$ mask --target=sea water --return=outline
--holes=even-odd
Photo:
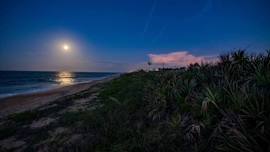
[[[117,73],[105,72],[68,72],[64,71],[58,72],[50,72],[16,71],[0,71],[0,98],[2,98],[19,94],[23,94],[36,92],[49,90],[50,89],[79,83],[88,82],[95,80],[101,79],[112,75]]]

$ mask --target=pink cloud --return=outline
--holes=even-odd
[[[185,66],[191,64],[205,62],[212,62],[216,60],[216,57],[212,56],[195,56],[186,51],[180,51],[178,52],[174,52],[166,54],[148,54],[150,61],[153,64],[163,64],[167,66]]]

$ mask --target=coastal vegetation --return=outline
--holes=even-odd
[[[60,99],[56,102],[57,106],[50,106],[55,110],[39,110],[13,115],[6,119],[5,127],[0,127],[3,138],[15,134],[22,134],[22,129],[11,124],[33,121],[45,115],[56,116],[58,120],[41,129],[50,132],[46,134],[37,131],[31,134],[43,134],[40,139],[35,138],[35,143],[39,140],[48,145],[49,151],[59,150],[64,151],[113,151],[118,152],[131,151],[137,152],[142,151],[146,152],[159,151],[173,152],[180,151],[205,151],[214,152],[218,151],[243,152],[263,152],[270,151],[270,50],[260,54],[247,54],[243,49],[227,54],[221,55],[216,63],[209,63],[194,64],[176,69],[161,69],[157,71],[140,71],[124,74],[113,80],[99,86],[99,90],[94,92],[87,90],[78,94]],[[73,111],[61,111],[61,107],[75,106],[70,102],[79,99],[88,99],[94,93],[96,98],[87,104],[86,108]],[[68,128],[68,132],[56,135],[50,134],[55,127]],[[26,146],[26,150],[40,148],[40,143],[34,146]],[[71,143],[74,134],[81,139]],[[63,142],[68,137],[69,142]]]
[[[229,151],[258,152],[269,151],[270,137],[270,92],[270,50],[264,54],[248,55],[244,50],[239,50],[228,54],[221,55],[218,62],[214,64],[195,64],[191,65],[186,68],[174,69],[161,69],[158,71],[140,71],[123,75],[118,79],[114,80],[107,85],[100,95],[103,105],[89,122],[90,128],[94,129],[96,138],[95,143],[92,148],[102,151]]]

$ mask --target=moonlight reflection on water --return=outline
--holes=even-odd
[[[59,72],[57,75],[56,81],[62,86],[74,84],[74,74],[70,72],[62,71],[63,72]]]

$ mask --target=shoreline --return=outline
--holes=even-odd
[[[0,103],[2,99],[3,101],[4,99],[13,97],[17,96],[34,94],[38,93],[42,93],[57,89],[70,86],[81,84],[88,83],[90,83],[94,81],[105,79],[109,77],[113,76],[116,74],[108,76],[103,77],[93,78],[93,79],[80,82],[77,82],[73,84],[65,85],[61,85],[63,86],[56,84],[51,84],[49,85],[51,86],[42,88],[30,90],[22,92],[14,93],[10,93],[2,95],[0,95]]]
[[[93,80],[89,82],[83,82],[70,85],[66,86],[61,86],[56,88],[52,88],[48,90],[44,91],[36,92],[21,94],[16,95],[2,98],[0,98],[0,118],[9,115],[9,114],[22,112],[34,109],[49,103],[53,102],[58,99],[67,96],[75,94],[90,88],[91,87],[97,84],[101,83],[105,83],[113,79],[117,78],[119,75],[120,74],[114,75],[113,75],[96,80]]]

